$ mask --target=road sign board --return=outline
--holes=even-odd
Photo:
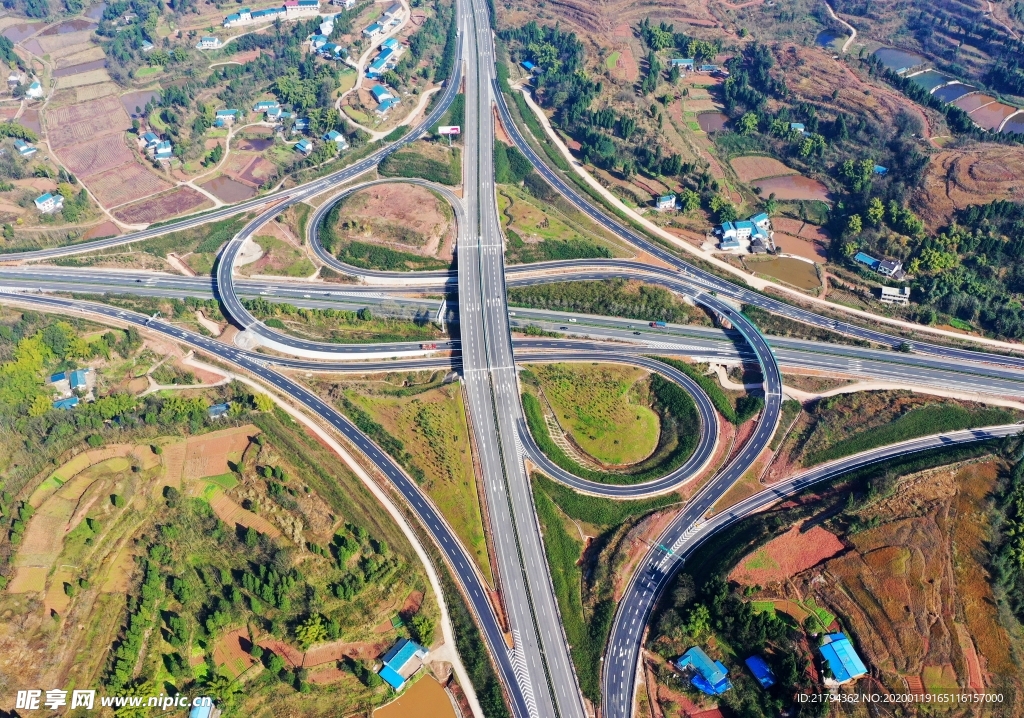
[[[438,129],[438,135],[457,135],[461,134],[461,126],[440,126]]]

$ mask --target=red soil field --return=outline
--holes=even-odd
[[[815,526],[808,531],[802,533],[799,526],[794,526],[786,533],[777,537],[749,556],[732,571],[729,579],[745,585],[764,585],[771,582],[784,580],[842,552],[845,548],[841,541],[834,535],[820,526]]]
[[[119,110],[123,115],[124,111],[117,97],[108,96],[100,99],[59,108],[48,110],[46,114],[47,125],[50,129],[90,119],[94,117],[117,116]]]
[[[92,141],[70,146],[57,151],[57,155],[65,166],[73,173],[82,177],[87,177],[132,162],[134,157],[122,138],[117,135],[108,135]]]
[[[260,157],[255,157],[235,178],[244,183],[257,187],[276,174],[276,166],[272,163]]]
[[[147,197],[153,196],[172,188],[171,184],[160,178],[137,163],[132,163],[89,177],[89,189],[105,207],[113,207]]]
[[[114,213],[116,218],[127,223],[136,224],[146,224],[194,210],[201,207],[208,202],[208,198],[190,187],[182,187],[171,192],[155,198],[148,199],[120,209]]]
[[[249,645],[248,631],[244,628],[239,628],[219,638],[215,644],[213,653],[215,665],[232,678],[236,678],[253,664],[254,660],[243,647]]]

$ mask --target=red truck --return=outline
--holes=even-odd
[[[421,345],[421,349],[426,350],[432,350],[437,348],[436,343],[424,343],[422,344]]]

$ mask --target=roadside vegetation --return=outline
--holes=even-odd
[[[801,419],[786,442],[783,450],[804,466],[810,466],[886,445],[936,433],[977,427],[1012,423],[1020,419],[1021,411],[950,400],[941,401],[901,391],[880,392],[858,392],[827,397],[816,402]]]
[[[582,691],[587,698],[599,704],[601,660],[615,610],[616,576],[634,548],[628,535],[649,514],[677,502],[675,495],[635,501],[616,501],[580,495],[535,472],[532,477],[534,498],[544,537],[544,543],[559,609]],[[583,541],[581,532],[593,538],[588,544]]]
[[[480,501],[471,451],[470,428],[458,383],[445,383],[446,371],[394,373],[369,377],[312,381],[319,392],[330,398],[365,433],[404,468],[434,502],[476,562],[486,580],[493,581],[484,531]]]
[[[440,330],[430,322],[429,312],[405,318],[375,316],[367,307],[358,311],[301,308],[285,303],[277,304],[258,297],[242,301],[245,307],[268,326],[302,338],[327,342],[356,344],[361,343],[417,341],[433,341],[442,337]]]
[[[760,412],[764,406],[763,397],[751,394],[738,395],[734,393],[726,392],[716,378],[706,374],[707,365],[701,364],[690,364],[677,359],[665,357],[652,357],[683,372],[700,385],[720,414],[732,424],[739,425],[746,422]]]
[[[507,292],[510,305],[530,308],[637,319],[641,321],[663,321],[681,324],[710,324],[708,317],[698,309],[686,304],[663,288],[620,279],[595,281],[559,282],[529,287],[510,287]]]
[[[420,178],[446,185],[455,186],[461,184],[461,153],[458,147],[449,147],[437,141],[430,142],[423,140],[401,149],[388,156],[379,166],[378,171],[382,176],[393,177]]]

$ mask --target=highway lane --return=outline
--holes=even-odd
[[[478,451],[501,597],[513,639],[513,652],[518,684],[527,703],[519,709],[529,716],[540,718],[584,718],[547,572],[547,565],[521,460],[509,453],[507,443],[515,438],[503,429],[497,395],[516,386],[510,349],[506,361],[494,361],[495,342],[501,343],[501,328],[492,326],[488,308],[504,300],[503,288],[494,289],[493,282],[504,274],[493,262],[502,258],[501,239],[488,219],[491,199],[482,186],[493,178],[490,165],[493,143],[487,80],[489,64],[481,60],[491,40],[488,26],[477,21],[481,14],[475,0],[466,0],[461,4],[461,25],[466,44],[466,66],[463,181],[466,212],[465,231],[460,235],[457,248],[459,327],[467,407]],[[525,485],[528,513],[524,514],[522,496]],[[562,691],[552,690],[557,683]]]
[[[391,458],[371,441],[342,414],[299,383],[269,368],[267,360],[201,335],[138,313],[105,305],[43,295],[18,294],[8,295],[11,299],[57,313],[64,311],[88,313],[116,321],[129,323],[187,344],[224,362],[249,372],[305,408],[342,435],[374,464],[401,494],[429,533],[451,569],[474,613],[500,678],[504,684],[516,718],[528,718],[529,714],[522,710],[526,703],[518,685],[514,654],[507,649],[502,629],[495,616],[487,594],[488,588],[457,536],[431,501]]]
[[[512,120],[504,97],[495,79],[493,90],[503,125],[515,145],[530,161],[536,171],[569,202],[599,225],[632,245],[645,251],[674,268],[678,278],[695,288],[719,293],[731,299],[756,306],[797,321],[891,347],[907,342],[913,350],[950,359],[975,362],[992,362],[1024,369],[1024,356],[1007,356],[934,344],[914,339],[908,339],[846,322],[831,319],[748,289],[687,262],[659,245],[613,219],[595,206],[549,167],[525,140]],[[669,273],[673,271],[638,263],[619,260],[574,260],[573,265],[577,267],[611,264],[620,266],[629,265],[632,270],[642,266],[647,271]],[[558,263],[550,263],[551,269],[558,269]],[[843,311],[837,305],[836,312]]]
[[[1020,396],[1024,371],[987,363],[966,362],[928,355],[782,337],[765,336],[780,362],[789,367],[837,371],[866,378],[914,383],[996,395]],[[652,352],[663,348],[692,347],[707,357],[718,346],[722,361],[753,361],[757,359],[744,347],[737,332],[727,332],[717,328],[683,325],[654,328],[639,320],[512,307],[510,327],[523,328],[531,324],[558,332],[563,325],[566,333],[639,345]],[[152,296],[212,298],[213,283],[210,277],[187,277],[151,272],[33,266],[23,267],[0,267],[0,286],[41,288],[56,291],[127,293]],[[435,316],[440,302],[393,289],[357,285],[340,287],[319,282],[288,282],[269,279],[238,279],[233,280],[238,296],[251,299],[260,296],[271,302],[287,302],[299,307],[357,309],[366,306],[385,316],[407,316],[424,310]],[[454,295],[448,294],[448,321],[457,321],[457,301]],[[403,351],[412,346],[407,343],[374,345],[379,350]],[[553,281],[545,277],[520,277],[509,285]],[[454,340],[442,348],[457,349],[458,343]]]
[[[723,529],[741,520],[815,484],[861,468],[916,452],[1001,438],[1019,433],[1023,426],[1014,424],[923,437],[869,451],[812,468],[742,501],[709,519],[704,517],[712,505],[699,496],[694,498],[659,537],[634,574],[622,597],[606,650],[603,687],[606,718],[630,718],[633,712],[637,667],[643,634],[656,602],[686,558],[698,546],[711,539]]]

